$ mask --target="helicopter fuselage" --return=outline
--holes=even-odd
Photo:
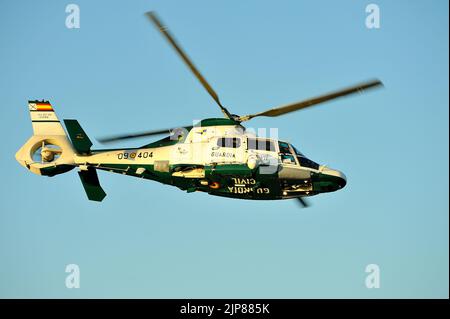
[[[346,179],[343,173],[318,164],[308,159],[290,144],[276,139],[259,137],[247,131],[240,125],[228,119],[207,119],[192,127],[183,128],[171,136],[139,148],[134,148],[92,151],[90,155],[75,155],[74,162],[82,170],[91,168],[152,180],[177,187],[188,192],[205,192],[212,195],[243,199],[285,199],[315,195],[319,193],[335,191],[345,187]]]

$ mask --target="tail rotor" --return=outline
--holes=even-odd
[[[41,145],[33,152],[32,156],[33,160],[42,164],[51,163],[57,160],[62,154],[62,148],[57,145],[45,141],[44,139],[39,145]]]

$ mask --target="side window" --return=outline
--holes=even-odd
[[[262,150],[274,152],[276,151],[275,148],[273,141],[262,139],[248,138],[247,142],[247,146],[249,150]]]
[[[217,142],[217,146],[222,147],[235,148],[239,148],[241,144],[241,142],[240,138],[237,138],[233,137],[235,138],[218,138]]]
[[[291,154],[291,152],[288,144],[284,142],[279,142],[279,145],[280,153],[289,154]]]
[[[279,142],[280,156],[282,163],[295,165],[296,163],[295,159],[290,149],[289,144],[288,144],[284,142]]]

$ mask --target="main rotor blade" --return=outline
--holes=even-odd
[[[151,11],[146,13],[146,15],[149,19],[158,29],[190,69],[206,90],[219,106],[224,114],[227,118],[232,118],[232,116],[228,110],[222,105],[217,94],[207,81],[202,75],[179,45],[169,31],[167,27],[163,25],[159,18],[157,16],[155,12]]]
[[[96,139],[100,142],[104,144],[118,141],[123,140],[132,139],[142,137],[159,135],[166,134],[171,134],[174,130],[172,127],[171,129],[155,130],[151,131],[147,131],[135,133],[119,135],[117,135],[106,137]]]
[[[274,117],[306,108],[322,103],[338,98],[342,97],[356,93],[363,93],[365,90],[378,87],[383,86],[382,82],[377,79],[362,83],[343,89],[323,95],[298,102],[275,108],[269,110],[254,114],[239,117],[239,121],[247,121],[255,117],[261,116]]]

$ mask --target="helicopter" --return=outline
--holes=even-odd
[[[156,136],[166,134],[163,138],[140,147],[91,150],[93,143],[76,119],[64,119],[65,130],[57,116],[51,103],[45,100],[29,100],[28,105],[34,133],[15,155],[16,160],[31,172],[43,176],[54,176],[78,168],[78,173],[87,196],[89,200],[101,202],[106,195],[99,181],[97,170],[106,171],[151,180],[176,187],[187,192],[203,192],[213,195],[239,199],[266,200],[295,199],[304,207],[309,205],[305,197],[339,190],[345,187],[347,180],[343,172],[317,163],[307,157],[290,143],[280,140],[276,136],[262,137],[244,127],[243,123],[257,117],[276,117],[307,108],[339,98],[383,86],[380,80],[374,79],[336,91],[301,101],[269,109],[258,113],[241,116],[231,113],[221,102],[218,95],[153,10],[145,15],[172,47],[216,103],[224,116],[220,118],[207,118],[187,126],[105,137],[97,140],[102,143],[108,143],[142,137]]]

